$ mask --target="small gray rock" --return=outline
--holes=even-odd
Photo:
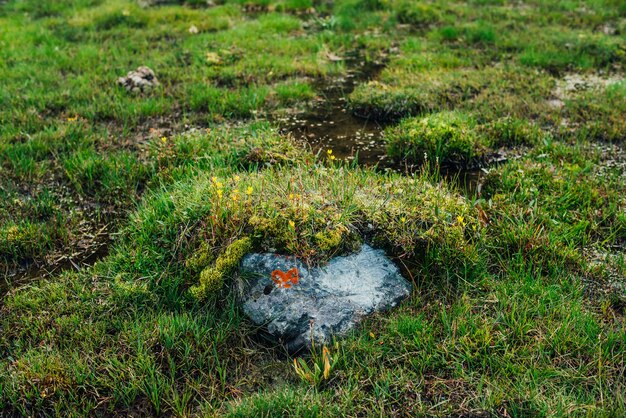
[[[153,70],[145,66],[140,66],[137,70],[128,72],[127,76],[118,78],[117,83],[125,88],[128,92],[143,92],[151,89],[159,85],[158,81]]]
[[[247,283],[243,306],[244,311],[255,324],[265,326],[270,335],[284,343],[289,351],[293,352],[308,348],[313,344],[328,344],[334,336],[344,335],[354,328],[365,316],[394,307],[411,293],[411,286],[400,274],[398,269],[382,250],[376,250],[364,244],[358,253],[333,259],[323,267],[309,268],[293,258],[270,254],[248,254],[242,261],[241,274],[252,277]],[[270,274],[277,269],[287,271],[294,267],[298,269],[299,283],[290,288],[282,288],[274,285]]]

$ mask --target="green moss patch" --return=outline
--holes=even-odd
[[[200,275],[200,280],[198,285],[191,288],[192,295],[198,299],[203,299],[210,293],[215,293],[221,290],[224,284],[225,276],[233,272],[238,266],[241,260],[252,248],[252,242],[248,236],[235,241],[226,248],[224,252],[216,260],[214,266],[208,267],[203,270]]]
[[[391,157],[405,161],[414,162],[435,161],[442,164],[467,165],[486,151],[484,141],[475,128],[476,124],[469,116],[455,112],[441,112],[422,117],[405,119],[399,125],[389,128],[385,131],[388,153]]]

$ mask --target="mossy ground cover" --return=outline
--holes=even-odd
[[[416,2],[399,0],[265,1],[174,2],[145,8],[130,0],[67,0],[51,2],[10,0],[0,5],[0,262],[6,275],[29,263],[45,266],[53,259],[87,248],[104,225],[112,235],[108,255],[89,269],[63,272],[7,288],[0,301],[0,415],[349,416],[572,416],[620,416],[626,414],[626,296],[626,155],[623,150],[626,85],[624,81],[626,10],[621,1],[603,0],[511,3],[498,1]],[[313,371],[330,354],[332,366],[328,378],[308,376],[282,349],[259,339],[256,328],[244,318],[237,299],[242,280],[234,267],[242,251],[253,250],[294,254],[314,264],[353,250],[362,241],[386,249],[416,287],[412,296],[398,310],[372,318],[350,336],[303,358]],[[340,58],[356,52],[366,60],[387,60],[378,79],[358,86],[348,99],[353,113],[392,121],[385,135],[392,156],[424,163],[422,170],[411,175],[384,173],[335,160],[332,153],[314,156],[264,120],[270,114],[308,105],[322,77],[344,77],[349,69]],[[523,146],[525,154],[489,170],[477,194],[464,196],[438,176],[438,162],[466,163],[490,150]],[[152,67],[161,83],[155,90],[130,95],[114,81],[142,64]]]

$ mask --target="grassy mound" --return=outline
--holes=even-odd
[[[465,115],[452,112],[441,112],[418,118],[404,119],[400,124],[385,131],[388,154],[394,158],[400,159],[411,162],[423,162],[429,160],[446,165],[453,164],[459,166],[467,165],[474,159],[482,155],[485,151],[484,140],[476,133],[475,122]]]
[[[474,211],[465,199],[418,177],[381,176],[373,172],[330,166],[297,165],[269,167],[262,171],[236,171],[225,164],[193,174],[152,194],[131,218],[120,242],[107,260],[85,274],[65,274],[50,282],[43,282],[6,296],[2,310],[0,349],[10,360],[2,360],[2,406],[24,411],[103,411],[122,410],[145,400],[154,411],[184,411],[199,391],[218,390],[210,404],[218,407],[230,384],[240,385],[249,373],[260,373],[259,364],[235,365],[251,334],[234,303],[233,266],[211,258],[216,253],[232,254],[235,243],[242,250],[282,251],[318,261],[350,248],[352,244],[366,238],[385,246],[408,262],[439,254],[449,269],[455,259],[460,271],[472,264],[476,256],[472,241],[480,234]],[[214,288],[207,303],[199,305],[188,291],[203,278],[199,272],[207,267],[228,284],[222,290]],[[76,385],[90,388],[77,403],[74,391]],[[187,388],[166,395],[167,387],[180,384]],[[21,321],[22,327],[9,327],[15,321]]]
[[[385,130],[385,137],[388,155],[395,159],[412,163],[422,164],[431,160],[437,165],[457,167],[466,167],[475,166],[480,159],[502,147],[529,146],[537,145],[548,139],[550,135],[526,120],[507,117],[501,118],[488,123],[478,124],[472,116],[459,112],[438,112],[419,117],[405,118],[400,123]]]

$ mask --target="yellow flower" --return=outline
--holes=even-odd
[[[247,187],[246,193],[249,197],[252,194],[253,190],[253,188],[249,186],[250,187]]]
[[[236,202],[239,198],[239,195],[235,193],[234,192],[231,196],[232,200]]]
[[[289,224],[291,228],[295,228],[295,222],[291,220],[289,220]]]
[[[289,194],[289,199],[292,200],[294,199],[294,194],[292,193]]]
[[[235,175],[234,178],[234,179],[236,182],[240,181],[240,177],[239,175]]]
[[[327,152],[327,153],[329,156],[332,155],[333,152],[332,149],[328,149]]]
[[[333,155],[331,155],[330,158],[331,161],[335,160],[336,157]]]
[[[464,217],[459,215],[458,217],[457,215],[457,220],[458,224],[462,226],[463,227],[465,227],[466,224],[464,220]]]
[[[218,181],[216,184],[217,187],[221,189],[223,187],[223,183],[222,183]]]
[[[162,143],[166,143],[167,141],[167,136],[166,138],[165,136],[161,138]]]
[[[218,197],[220,200],[223,196],[223,191],[222,189],[218,189],[217,192]]]
[[[405,217],[401,217],[400,220],[402,223],[406,222],[406,218]]]
[[[72,122],[77,121],[78,119],[78,115],[76,115],[72,117],[67,117],[67,121]]]

